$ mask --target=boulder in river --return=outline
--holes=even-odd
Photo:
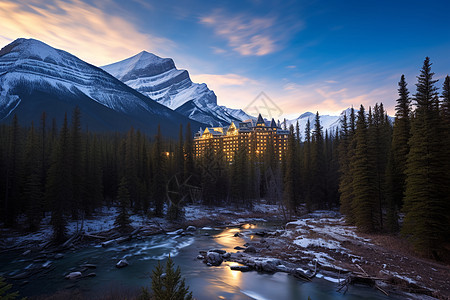
[[[221,254],[221,255],[226,253],[226,251],[221,249],[212,249],[208,251],[211,252],[217,252],[215,253]]]
[[[278,271],[278,265],[282,264],[281,263],[281,261],[277,259],[268,258],[262,259],[254,262],[257,269],[266,272],[274,272]]]
[[[233,248],[236,250],[245,250],[245,248],[240,246],[237,246]]]
[[[66,279],[70,279],[71,280],[76,279],[82,277],[82,273],[80,272],[72,272],[65,276]]]
[[[257,252],[255,247],[253,246],[249,246],[243,251],[246,253],[255,253]]]
[[[244,265],[237,265],[233,266],[230,266],[231,271],[232,270],[235,270],[243,272],[251,271],[252,269],[251,267]]]
[[[219,266],[223,261],[223,259],[219,253],[215,252],[208,251],[206,257],[205,262],[213,266]]]
[[[129,265],[129,264],[126,259],[124,259],[120,260],[116,265],[116,268],[123,268]]]

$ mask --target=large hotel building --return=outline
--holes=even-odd
[[[287,147],[287,139],[289,131],[281,129],[275,122],[273,118],[272,121],[265,121],[259,113],[257,120],[250,120],[238,123],[238,126],[234,123],[227,127],[209,127],[196,133],[194,139],[194,148],[196,157],[201,157],[205,152],[208,147],[212,147],[216,153],[222,150],[228,162],[233,161],[235,153],[239,150],[243,149],[247,149],[249,154],[254,153],[261,158],[267,150],[269,143],[272,143],[275,157],[281,159]]]

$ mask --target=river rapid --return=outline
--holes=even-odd
[[[234,262],[225,262],[217,267],[210,267],[196,258],[200,250],[219,249],[234,251],[234,246],[242,246],[245,242],[244,238],[234,236],[236,232],[248,232],[262,228],[273,229],[272,225],[263,222],[256,225],[221,229],[207,228],[199,229],[191,235],[161,234],[138,239],[118,245],[104,248],[96,244],[64,253],[64,257],[57,259],[37,254],[26,256],[16,253],[3,253],[0,257],[0,274],[7,278],[36,268],[42,270],[28,278],[11,281],[22,296],[50,295],[62,290],[77,291],[87,298],[96,298],[100,295],[120,290],[138,290],[144,286],[150,288],[150,274],[156,264],[170,255],[181,270],[186,282],[196,299],[273,299],[280,300],[287,299],[329,299],[392,299],[369,287],[361,286],[350,286],[346,294],[336,291],[338,283],[316,277],[310,282],[305,282],[287,274],[279,272],[274,274],[260,273],[255,271],[249,272],[232,271],[229,267]],[[73,271],[80,271],[83,264],[93,264],[97,268],[84,271],[83,274],[96,273],[96,277],[90,277],[74,280],[66,280],[63,275]],[[116,268],[115,264],[124,257],[130,265],[121,269]],[[48,268],[42,269],[43,264]]]

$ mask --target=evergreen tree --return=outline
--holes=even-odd
[[[4,172],[6,181],[5,184],[4,205],[3,214],[6,226],[11,227],[15,225],[17,214],[18,216],[20,205],[20,196],[21,192],[20,188],[22,185],[22,155],[21,132],[17,116],[15,114],[9,132],[9,137],[7,143],[6,155],[7,157],[5,161],[6,167]]]
[[[166,183],[165,162],[166,158],[163,153],[162,136],[159,124],[158,127],[158,132],[155,138],[153,154],[153,170],[154,174],[153,179],[153,192],[152,196],[155,207],[154,208],[154,212],[156,216],[161,217],[163,216],[164,203],[166,199]]]
[[[186,286],[185,281],[181,276],[181,271],[178,266],[175,270],[174,264],[170,256],[167,260],[165,270],[159,261],[152,273],[152,289],[155,299],[166,300],[188,300],[192,299],[192,292],[189,291],[189,287]]]
[[[388,231],[393,232],[398,231],[398,211],[402,205],[405,189],[406,173],[405,175],[407,157],[409,150],[408,142],[410,137],[410,122],[411,108],[410,110],[411,101],[404,74],[402,75],[398,85],[399,98],[397,100],[395,121],[393,128],[391,148],[389,158],[386,175],[387,197],[388,204],[387,208],[387,222],[386,226]]]
[[[372,121],[368,131],[368,141],[370,145],[369,150],[375,151],[370,155],[374,158],[375,172],[375,193],[373,196],[377,201],[377,205],[374,214],[378,221],[376,222],[379,229],[383,229],[383,216],[382,212],[386,201],[386,180],[385,176],[386,172],[387,160],[389,156],[389,151],[391,140],[391,125],[386,121],[384,108],[382,103],[375,105],[372,116]]]
[[[66,236],[66,220],[65,215],[72,199],[73,194],[72,189],[72,165],[70,135],[67,120],[67,115],[65,113],[64,122],[59,135],[56,147],[52,153],[52,163],[49,171],[46,192],[48,201],[51,205],[52,209],[52,220],[51,218],[54,234],[53,238],[57,242],[63,242]]]
[[[183,127],[181,123],[180,125],[178,141],[176,148],[175,157],[176,171],[177,177],[181,183],[184,179],[184,163],[185,157],[184,148],[183,131]]]
[[[103,198],[103,177],[102,166],[99,142],[97,137],[86,133],[85,143],[84,176],[82,183],[83,184],[82,205],[85,214],[90,215],[97,206],[101,205]]]
[[[12,288],[12,285],[5,282],[4,278],[0,276],[0,299],[5,300],[13,300],[20,296],[18,292],[14,292],[12,293],[8,291]]]
[[[352,207],[355,218],[355,223],[359,230],[366,232],[372,232],[378,229],[376,225],[377,215],[375,215],[376,205],[376,199],[372,196],[376,193],[375,170],[374,160],[372,156],[373,150],[369,142],[368,131],[368,124],[365,113],[365,108],[361,105],[358,116],[355,134],[354,138],[356,143],[355,148],[355,154],[352,162],[353,188],[353,196]]]
[[[194,160],[193,141],[192,132],[191,128],[190,123],[188,123],[186,129],[186,135],[184,147],[185,157],[184,164],[184,168],[185,178],[186,178],[194,173]]]
[[[311,128],[309,118],[308,119],[305,128],[305,139],[303,149],[303,169],[302,167],[303,173],[302,177],[304,180],[304,198],[306,203],[311,203],[311,184],[312,186],[311,169]]]
[[[297,209],[298,204],[298,198],[297,198],[295,185],[298,171],[296,168],[296,145],[294,129],[293,125],[291,123],[289,130],[287,145],[286,162],[286,167],[284,179],[284,198],[286,207],[288,208],[290,212],[295,213]]]
[[[127,186],[128,186],[127,182],[126,177],[122,177],[119,187],[118,192],[117,200],[119,201],[120,209],[119,213],[116,217],[114,224],[116,226],[120,228],[120,230],[126,230],[128,227],[130,223],[129,215],[128,212],[128,208],[130,204],[130,195]]]
[[[325,208],[327,206],[326,199],[326,168],[325,161],[324,144],[324,140],[322,128],[320,121],[319,113],[317,112],[316,114],[312,139],[313,141],[312,145],[311,158],[311,193],[310,200],[311,201],[307,202],[309,209]]]
[[[441,100],[442,98],[441,105],[441,110],[443,119],[445,124],[448,125],[450,122],[450,77],[447,75],[444,81],[444,83],[442,89],[442,93]]]
[[[442,163],[445,153],[444,145],[441,130],[436,82],[433,78],[434,74],[431,70],[430,58],[426,57],[416,85],[417,89],[414,99],[416,107],[411,129],[411,137],[409,141],[410,151],[407,158],[406,175],[406,189],[404,203],[405,216],[402,231],[412,242],[416,250],[425,255],[439,258],[444,251],[444,243],[449,241],[449,205],[450,201],[447,189],[449,180],[446,165]]]
[[[37,135],[35,131],[33,123],[32,124],[27,137],[25,156],[26,168],[26,178],[24,191],[25,195],[26,214],[28,221],[28,226],[31,231],[38,230],[41,219],[41,213],[43,197],[41,185],[41,177],[40,179],[41,165],[39,151],[39,143]]]
[[[81,207],[83,188],[82,182],[84,177],[87,175],[83,173],[83,168],[84,164],[83,159],[83,151],[81,131],[81,113],[78,105],[74,110],[72,116],[72,123],[70,132],[71,146],[71,156],[72,160],[71,164],[72,170],[72,189],[73,193],[72,200],[70,204],[72,217],[75,219],[78,218],[78,211]]]
[[[345,215],[346,219],[349,224],[355,224],[354,215],[352,206],[353,198],[353,180],[351,164],[351,157],[353,157],[353,136],[350,131],[347,122],[347,116],[345,113],[341,121],[341,139],[338,150],[339,154],[340,178],[339,182],[340,202],[340,212]]]

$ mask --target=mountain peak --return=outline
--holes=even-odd
[[[101,67],[102,68],[111,74],[114,74],[115,77],[122,81],[132,80],[144,76],[151,76],[165,72],[175,68],[175,65],[172,59],[168,58],[162,58],[152,53],[146,51],[142,51],[136,55],[115,63]]]
[[[313,116],[315,116],[315,114],[311,112],[306,112],[302,114],[297,118],[300,119],[305,118]]]
[[[141,52],[134,56],[140,64],[136,66],[142,67],[146,67],[144,66],[159,64],[167,62],[172,60],[169,58],[163,58],[151,53],[144,50],[144,51]]]
[[[28,58],[40,60],[48,60],[61,61],[61,54],[66,52],[58,50],[38,40],[30,38],[31,39],[19,38],[14,41],[1,49],[0,52],[0,56],[9,55],[16,58],[26,59]]]

